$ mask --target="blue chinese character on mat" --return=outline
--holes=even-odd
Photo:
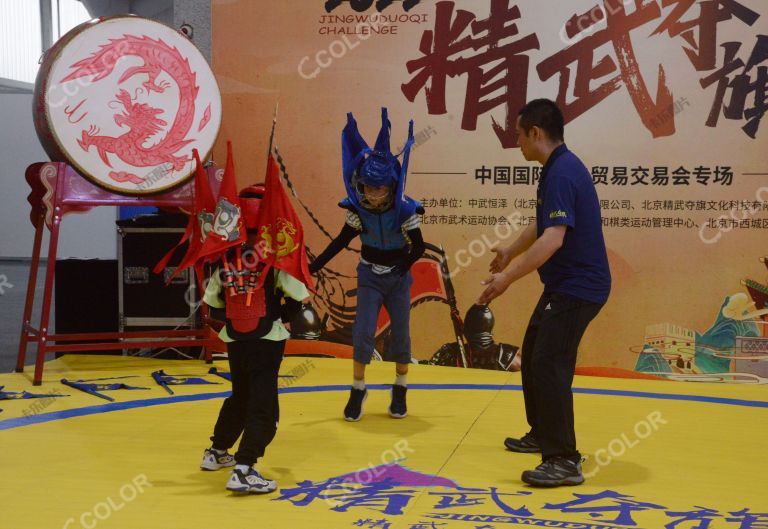
[[[606,514],[616,513],[616,518],[612,520],[600,520],[621,525],[634,526],[638,524],[632,519],[632,513],[655,509],[667,509],[664,506],[635,500],[630,496],[609,490],[596,494],[573,494],[578,499],[559,504],[546,503],[543,508],[559,510],[565,513],[588,513],[593,518],[603,518]]]
[[[446,526],[448,523],[425,522],[421,522],[410,525],[409,529],[439,529],[439,526]]]
[[[732,518],[728,517],[725,521],[732,522],[740,522],[739,527],[733,529],[768,529],[768,513],[750,513],[748,508],[737,511],[729,512],[730,515],[735,516]]]
[[[367,484],[354,483],[342,478],[333,478],[322,482],[316,483],[306,480],[298,483],[296,488],[282,489],[281,496],[272,501],[287,500],[297,506],[306,506],[316,499],[328,500],[335,505],[330,509],[339,512],[346,512],[353,507],[366,507],[390,515],[403,515],[403,509],[413,497],[415,490],[406,488],[398,489],[398,483],[389,479],[380,482]]]
[[[698,521],[699,523],[695,525],[685,525],[686,529],[708,529],[714,517],[721,517],[722,515],[718,514],[718,511],[704,507],[696,506],[699,510],[695,511],[683,512],[666,511],[666,515],[670,517],[675,517],[680,518],[665,525],[665,529],[673,529],[682,523],[689,522]]]
[[[358,527],[363,527],[371,529],[390,529],[391,523],[385,519],[375,520],[367,519],[363,520],[361,519],[351,525]]]
[[[441,497],[440,501],[433,507],[437,509],[448,509],[456,507],[465,507],[470,506],[483,505],[486,498],[489,496],[502,511],[507,514],[519,516],[532,516],[532,514],[524,505],[518,508],[514,508],[502,501],[501,496],[513,496],[530,495],[530,492],[505,493],[499,493],[497,488],[491,486],[488,490],[482,489],[463,488],[455,492],[430,492],[429,495],[436,495]]]

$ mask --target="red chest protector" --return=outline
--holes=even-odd
[[[251,340],[258,339],[270,332],[275,320],[280,318],[281,299],[282,295],[275,287],[274,271],[271,269],[266,272],[266,277],[262,288],[253,290],[250,305],[246,305],[247,293],[240,293],[230,297],[226,287],[224,296],[227,331],[231,338],[237,340]]]
[[[259,326],[260,320],[267,314],[266,305],[266,297],[264,288],[260,288],[252,291],[250,306],[246,305],[247,294],[243,293],[232,296],[227,295],[226,300],[226,317],[236,332],[243,333],[249,333],[255,330]]]

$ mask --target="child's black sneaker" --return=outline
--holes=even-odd
[[[396,418],[405,418],[407,415],[407,408],[406,399],[407,387],[396,384],[392,386],[391,395],[391,403],[388,410],[391,417]]]
[[[367,398],[367,389],[359,389],[351,388],[349,399],[344,410],[344,414],[345,420],[352,422],[359,421],[363,415],[363,407],[364,403]]]

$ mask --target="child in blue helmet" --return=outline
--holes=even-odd
[[[423,255],[425,247],[420,228],[419,216],[425,211],[417,201],[404,195],[405,182],[410,151],[414,141],[412,120],[409,126],[408,140],[402,152],[403,162],[390,152],[390,124],[386,108],[382,108],[382,126],[373,149],[369,148],[359,133],[354,117],[349,112],[346,126],[342,133],[342,151],[343,173],[347,196],[339,205],[346,210],[346,221],[340,233],[310,265],[310,271],[315,274],[355,238],[359,235],[362,241],[361,259],[358,265],[357,310],[353,330],[353,383],[343,417],[348,421],[359,421],[363,414],[363,405],[367,397],[365,382],[365,369],[372,359],[377,319],[383,304],[391,319],[391,341],[386,359],[396,362],[396,377],[392,389],[389,415],[394,418],[405,418],[407,414],[406,396],[408,367],[411,362],[411,349],[409,329],[410,311],[411,266]]]

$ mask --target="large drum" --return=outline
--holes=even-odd
[[[131,195],[158,193],[182,184],[194,173],[193,147],[207,157],[217,136],[221,118],[220,93],[211,69],[197,48],[184,36],[165,25],[139,17],[126,15],[99,19],[81,24],[62,37],[44,56],[36,81],[33,111],[37,133],[44,148],[53,161],[67,162],[86,178],[111,191]]]

